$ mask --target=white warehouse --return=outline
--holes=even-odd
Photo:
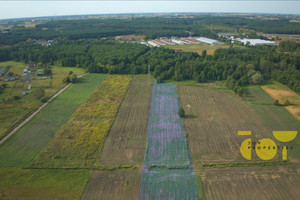
[[[251,46],[264,45],[268,45],[275,46],[276,44],[275,42],[271,41],[264,40],[258,39],[243,39],[239,40],[244,44],[248,44],[246,43],[249,42]]]
[[[202,37],[198,38],[194,38],[197,40],[201,42],[207,43],[213,45],[219,44],[219,41],[213,39]]]
[[[152,41],[148,41],[148,45],[149,44],[154,47],[159,47],[161,46],[156,43]]]

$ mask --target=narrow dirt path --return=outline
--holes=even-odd
[[[50,98],[47,102],[43,104],[33,113],[22,122],[8,134],[0,141],[0,146],[3,143],[10,137],[15,133],[29,121],[45,107],[54,99],[65,90],[73,84],[71,83],[70,83],[63,88]],[[77,77],[80,78],[86,75],[88,73],[86,73],[79,76]]]

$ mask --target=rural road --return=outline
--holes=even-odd
[[[68,84],[54,95],[45,103],[42,105],[33,113],[22,122],[8,134],[0,141],[0,146],[3,143],[11,136],[15,133],[23,126],[29,121],[38,113],[45,107],[54,99],[65,90],[70,86],[73,84],[71,83]],[[80,78],[87,74],[86,72],[85,74],[83,74],[77,77]]]

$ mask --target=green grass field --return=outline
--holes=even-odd
[[[47,106],[29,122],[18,132],[0,146],[0,165],[10,166],[12,165],[23,166],[28,164],[41,150],[51,139],[59,128],[68,120],[80,104],[87,100],[99,84],[107,76],[102,74],[89,74],[79,79],[78,83],[72,85]]]
[[[0,199],[41,199],[45,200],[62,199],[67,200],[80,199],[82,193],[90,176],[90,172],[86,170],[60,170],[28,169],[1,167],[0,170],[0,175],[1,179],[0,184]]]
[[[35,79],[31,81],[31,89],[32,93],[25,96],[21,96],[21,92],[28,91],[29,82],[18,81],[20,80],[7,82],[0,81],[0,84],[5,83],[7,84],[7,88],[5,89],[3,94],[0,94],[0,138],[2,138],[25,118],[42,104],[39,99],[34,96],[34,93],[39,89],[45,89],[45,97],[50,97],[66,85],[62,81],[64,77],[66,77],[70,70],[79,75],[85,73],[84,69],[80,68],[76,68],[56,66],[52,66],[53,79],[51,80],[48,76],[45,80],[43,77],[35,77]],[[0,62],[0,67],[5,65],[9,65],[11,66],[7,73],[3,77],[7,77],[6,76],[8,72],[12,72],[16,74],[20,75],[25,67],[25,63],[12,61],[5,62]],[[22,98],[18,100],[7,100],[13,98],[13,96],[19,96]]]

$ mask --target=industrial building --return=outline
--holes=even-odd
[[[159,47],[161,46],[152,41],[148,41],[148,44],[154,47]]]
[[[161,41],[157,40],[152,41],[159,45],[167,45]]]
[[[275,46],[276,44],[275,42],[271,41],[264,40],[260,39],[241,39],[238,41],[241,41],[244,45],[248,43],[249,41],[249,45],[253,46],[262,45],[268,45]]]
[[[178,40],[174,39],[170,40],[176,44],[183,45],[184,43],[185,42]]]
[[[184,39],[187,41],[194,44],[199,44],[201,43],[197,41],[192,39]]]
[[[185,44],[190,44],[192,43],[187,41],[184,39],[179,40],[181,41]]]
[[[162,42],[164,42],[165,44],[172,45],[176,45],[174,43],[169,41],[170,40],[162,40]]]
[[[216,40],[208,38],[202,37],[198,38],[194,38],[197,40],[201,42],[206,43],[213,45],[219,44],[220,42]]]

